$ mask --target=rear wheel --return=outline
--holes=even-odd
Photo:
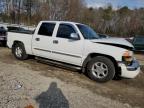
[[[88,63],[87,68],[88,76],[92,79],[98,82],[106,82],[113,79],[115,75],[115,68],[113,63],[110,59],[105,57],[100,56],[98,57],[92,58],[92,60]]]
[[[22,43],[18,43],[14,45],[12,49],[12,51],[15,57],[20,60],[26,60],[28,57],[28,55],[27,55],[23,44]]]

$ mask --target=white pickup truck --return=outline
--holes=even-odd
[[[38,25],[33,34],[25,33],[21,33],[9,32],[8,35],[8,39],[7,43],[8,47],[12,49],[12,52],[16,58],[20,60],[24,60],[28,58],[29,55],[33,55],[39,57],[40,57],[54,61],[60,62],[65,64],[73,66],[78,67],[83,71],[81,72],[86,72],[90,78],[98,82],[105,82],[110,80],[114,78],[114,76],[120,76],[126,78],[132,78],[136,77],[139,73],[140,71],[140,67],[139,63],[135,60],[133,53],[133,47],[130,43],[123,39],[117,38],[100,39],[98,35],[95,32],[95,31],[88,26],[83,24],[73,22],[57,21],[41,21]]]

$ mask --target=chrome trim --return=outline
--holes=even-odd
[[[53,53],[63,55],[69,56],[77,58],[83,58],[81,56],[73,55],[65,53],[58,52],[54,51],[51,52]]]
[[[69,56],[77,58],[81,58],[83,57],[75,55],[64,53],[54,51],[46,50],[38,48],[33,48],[36,50],[45,51],[46,52],[58,54],[63,55]]]
[[[38,48],[35,48],[33,49],[38,50],[47,52],[51,53],[51,51],[50,50],[46,50]]]

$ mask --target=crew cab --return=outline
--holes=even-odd
[[[73,22],[59,21],[41,21],[36,28],[34,33],[33,34],[25,33],[19,33],[9,32],[8,35],[8,39],[7,43],[8,47],[12,49],[12,52],[16,58],[20,60],[24,60],[28,58],[29,55],[32,55],[46,59],[59,62],[80,68],[82,72],[87,73],[90,78],[98,82],[106,82],[113,79],[116,76],[120,76],[126,78],[134,78],[139,74],[140,70],[140,66],[138,62],[134,57],[133,52],[133,46],[127,41],[123,39],[115,38],[113,38],[101,39],[93,29],[86,25],[78,23]]]

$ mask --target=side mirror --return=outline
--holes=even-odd
[[[76,33],[71,33],[70,38],[70,39],[75,40],[79,40],[79,35]]]

